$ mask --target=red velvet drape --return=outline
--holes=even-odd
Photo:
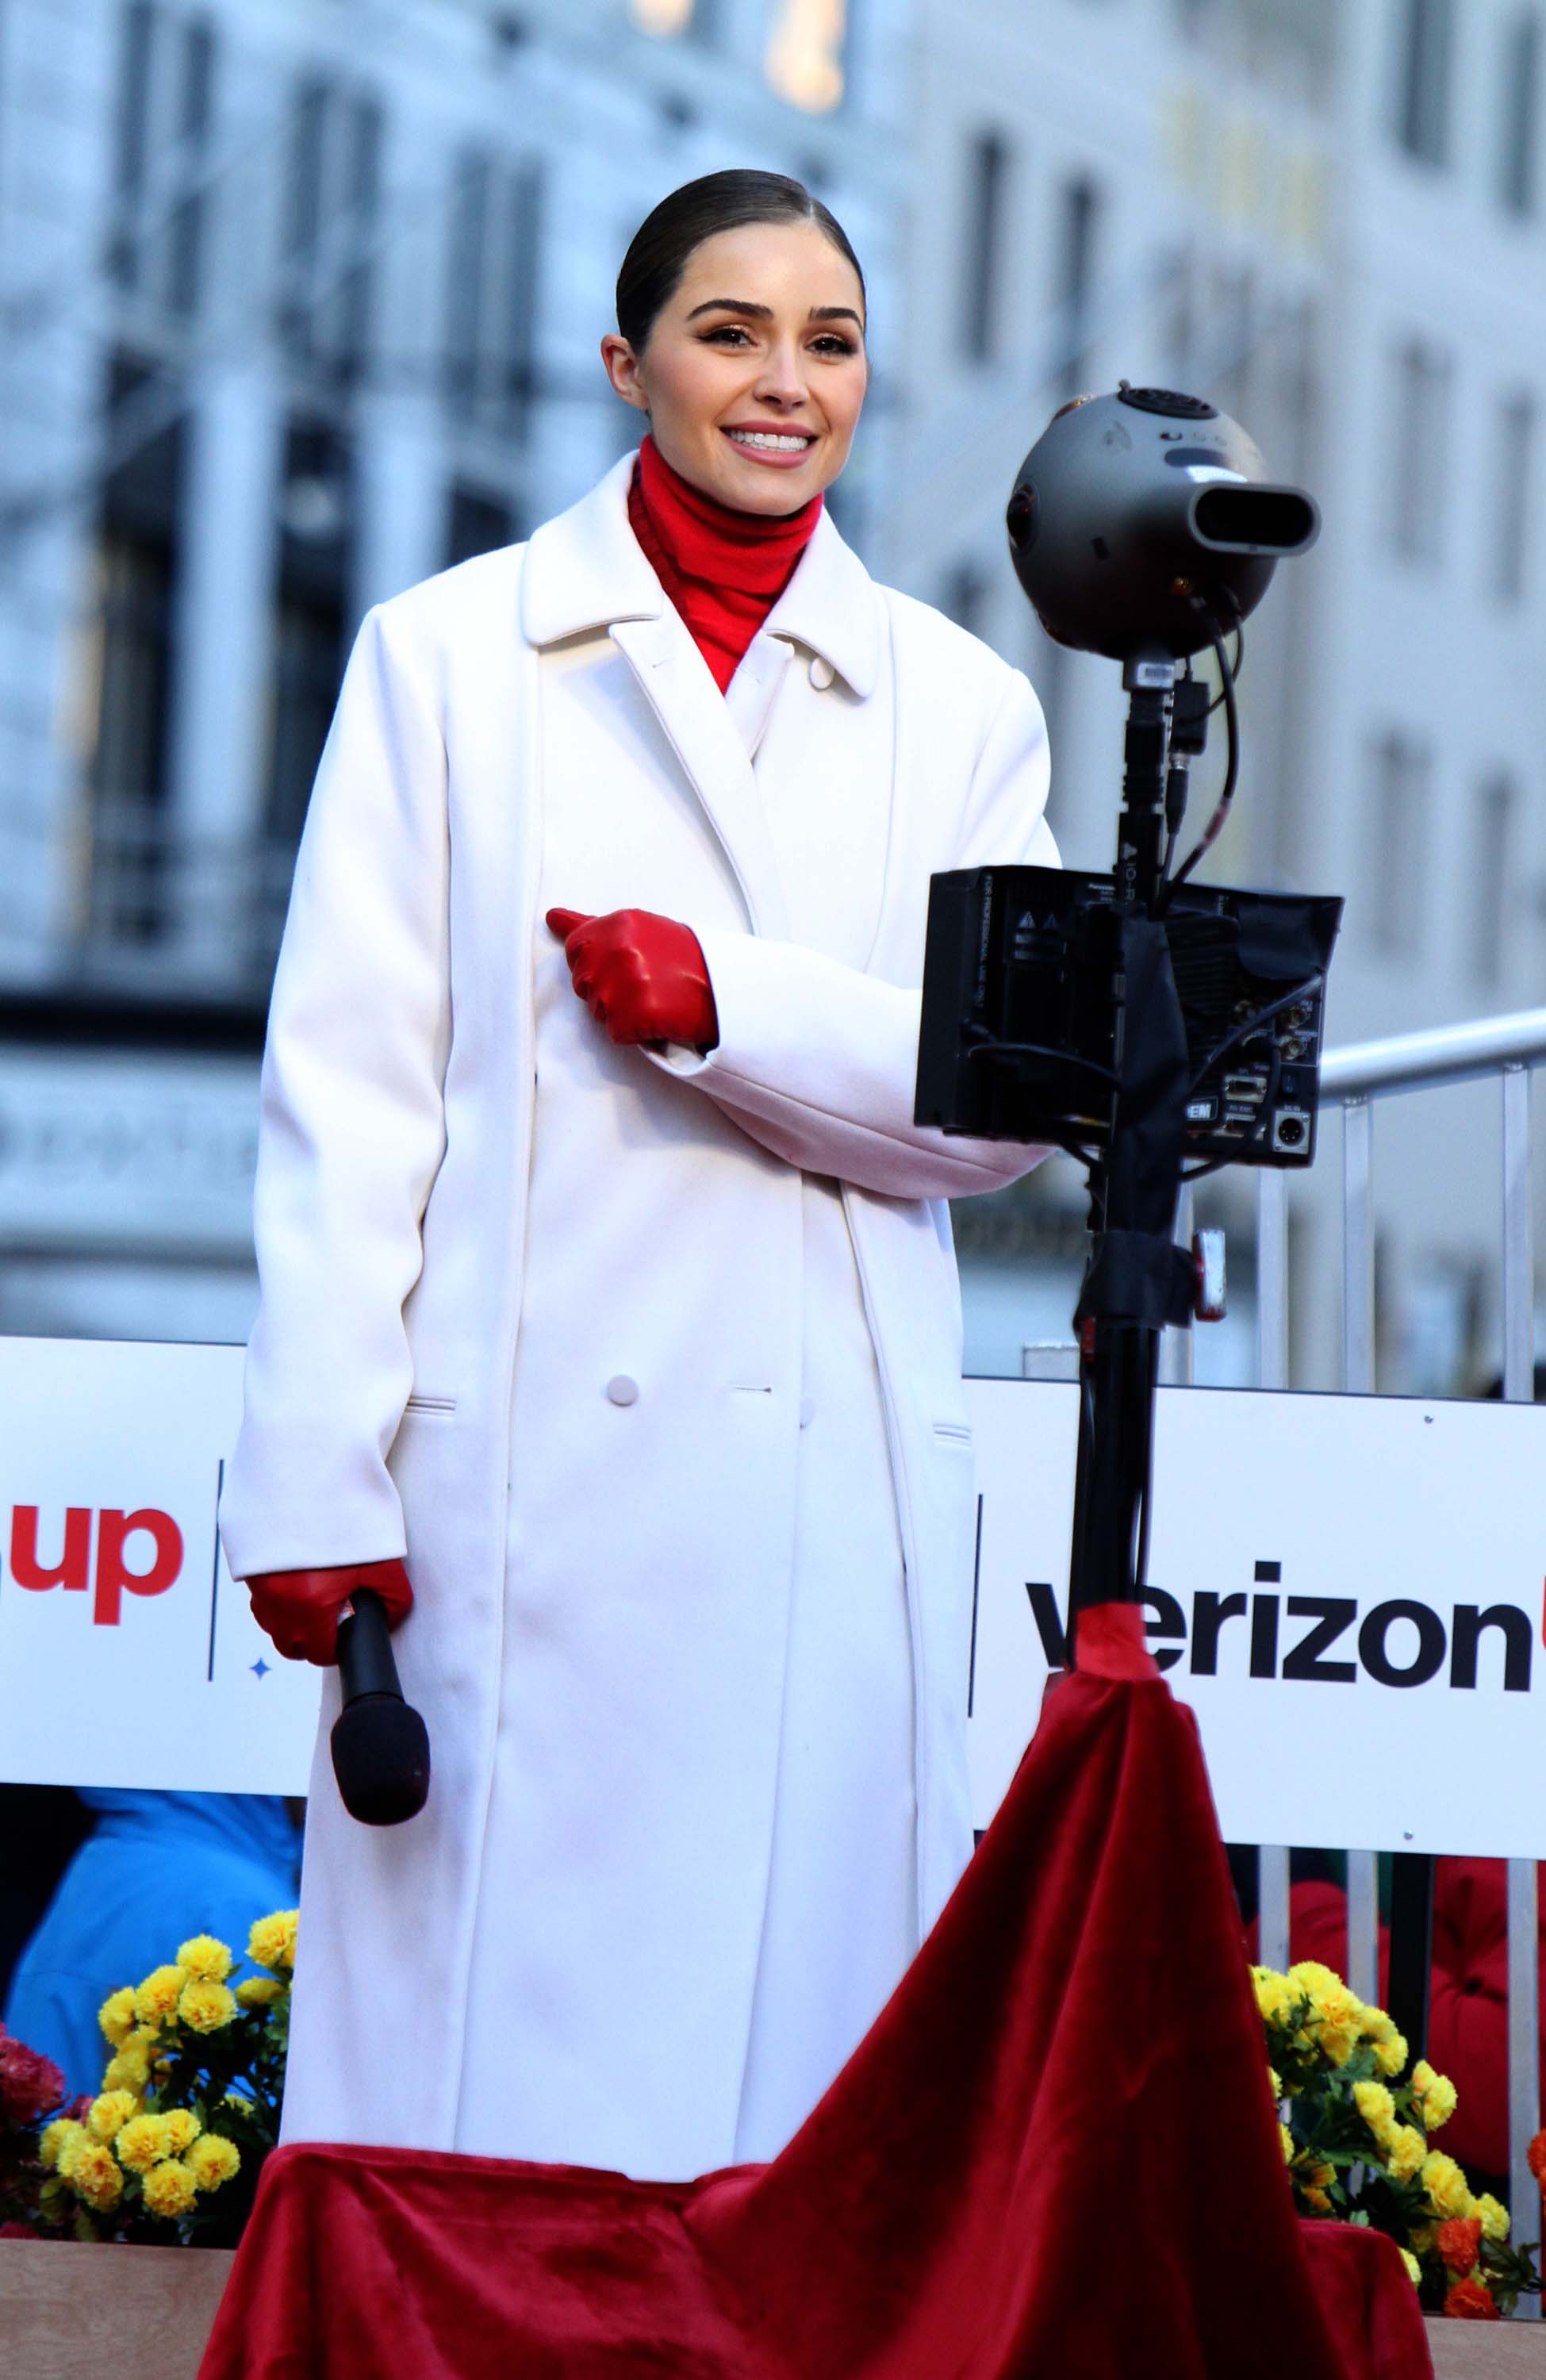
[[[1057,1688],[998,1820],[902,1985],[808,2123],[776,2162],[673,2186],[575,2170],[391,2150],[295,2147],[270,2161],[200,2380],[1419,2380],[1431,2370],[1415,2294],[1388,2240],[1293,2218],[1233,1902],[1193,1723],[1162,1683],[1075,1675]]]

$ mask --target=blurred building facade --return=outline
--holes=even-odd
[[[1030,668],[1053,720],[1054,822],[1071,865],[1108,866],[1119,795],[1122,701],[1115,665],[1048,648],[1003,565],[1002,505],[1023,451],[1064,396],[1129,380],[1195,390],[1245,421],[1275,475],[1311,486],[1325,516],[1319,551],[1285,569],[1246,633],[1244,781],[1235,817],[1204,872],[1223,880],[1345,892],[1349,905],[1331,985],[1331,1039],[1340,1043],[1540,1002],[1546,952],[1546,12],[1538,0],[921,0],[909,358],[926,366],[907,393],[904,492],[878,524],[875,565],[960,616]],[[1480,1088],[1381,1105],[1375,1143],[1381,1216],[1382,1386],[1442,1394],[1499,1367],[1497,1098]],[[971,1301],[972,1269],[996,1368],[1015,1369],[1014,1301],[1034,1337],[1049,1309],[1021,1288],[1028,1258],[1065,1245],[1075,1184],[1060,1165],[1032,1191],[959,1217]],[[1314,1177],[1295,1189],[1296,1378],[1338,1384],[1337,1124],[1330,1123]],[[1247,1332],[1199,1331],[1199,1377],[1251,1377]],[[1248,1251],[1252,1207],[1243,1177],[1224,1177],[1208,1195]]]
[[[347,641],[366,605],[464,554],[513,537],[579,493],[634,433],[594,360],[622,245],[653,200],[695,172],[751,161],[811,180],[851,229],[871,280],[876,393],[839,516],[876,573],[944,606],[1032,670],[1055,731],[1054,822],[1071,862],[1105,865],[1117,810],[1122,702],[1112,667],[1047,645],[1006,569],[1001,508],[1020,457],[1060,398],[1123,377],[1197,388],[1245,420],[1276,472],[1314,488],[1327,523],[1319,552],[1285,572],[1247,637],[1245,786],[1214,872],[1350,895],[1331,1011],[1338,1041],[1534,1002],[1546,946],[1546,613],[1540,412],[1546,396],[1546,0],[4,0],[0,45],[0,1330],[240,1337],[253,1301],[247,1223],[260,1014],[299,823]],[[1487,1365],[1494,1137],[1486,1098],[1462,1092],[1381,1117],[1389,1332],[1381,1383],[1439,1391]],[[1050,1169],[1045,1183],[960,1214],[973,1365],[1013,1370],[1022,1343],[1062,1329],[1078,1255],[1076,1187]],[[1333,1385],[1334,1236],[1323,1179],[1296,1193],[1300,1378]],[[1199,1367],[1248,1376],[1249,1295]],[[1250,1198],[1227,1181],[1215,1197],[1248,1242]]]
[[[853,22],[834,0],[9,0],[0,11],[0,1329],[140,1336],[243,1337],[254,1300],[248,1219],[261,1017],[298,832],[350,637],[368,604],[472,552],[509,541],[584,492],[638,431],[606,386],[596,353],[622,248],[655,200],[692,175],[748,159],[806,178],[852,227],[884,318],[898,321],[904,57],[888,39],[897,9]],[[843,525],[862,530],[865,487],[856,473]],[[865,468],[881,478],[883,417]]]

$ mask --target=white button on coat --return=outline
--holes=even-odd
[[[809,681],[816,690],[825,690],[832,685],[836,674],[833,664],[820,654],[815,654],[809,665]]]
[[[633,1405],[638,1401],[639,1391],[636,1381],[627,1375],[617,1375],[608,1381],[605,1393],[608,1399],[614,1406],[624,1407]]]

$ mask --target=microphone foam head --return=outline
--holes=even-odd
[[[372,1826],[394,1826],[417,1815],[427,1803],[430,1779],[430,1757],[428,1732],[421,1714],[394,1694],[372,1694],[357,1697],[346,1706],[332,1729],[331,1746],[334,1773],[345,1809],[360,1823]]]

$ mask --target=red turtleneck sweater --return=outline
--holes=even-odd
[[[822,513],[819,493],[791,516],[752,515],[727,507],[688,482],[660,455],[651,436],[645,436],[629,496],[629,516],[635,537],[696,643],[722,694],[726,691],[742,658],[791,577]]]

